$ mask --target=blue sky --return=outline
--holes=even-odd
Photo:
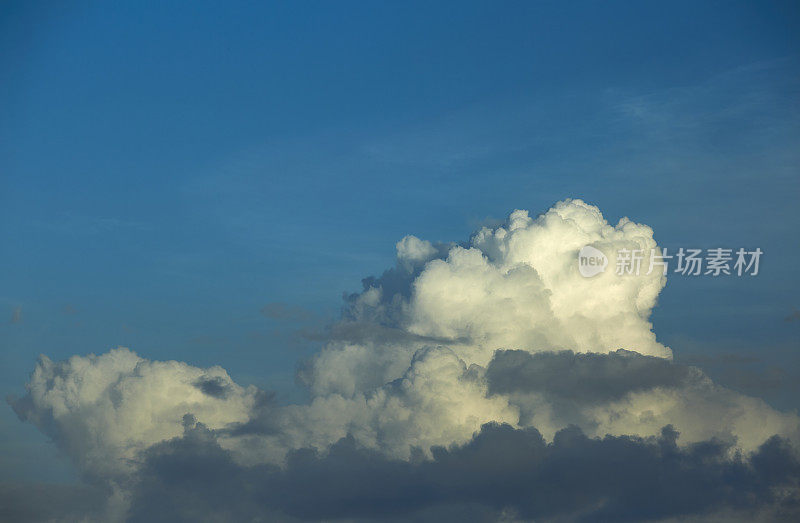
[[[726,385],[760,395],[781,408],[796,408],[799,322],[786,320],[798,306],[800,161],[800,10],[793,2],[709,3],[522,2],[230,4],[155,5],[90,2],[76,5],[13,1],[0,8],[0,217],[0,393],[20,395],[38,353],[57,359],[126,345],[145,357],[224,366],[237,381],[276,390],[287,402],[303,396],[292,384],[296,363],[316,347],[295,331],[322,326],[339,312],[342,293],[360,290],[360,279],[393,265],[395,242],[409,233],[433,241],[463,241],[479,225],[500,220],[516,207],[539,213],[565,197],[579,197],[599,206],[612,223],[624,215],[654,227],[657,242],[668,247],[760,247],[765,253],[758,278],[670,278],[654,316],[655,332],[683,360],[697,362]],[[7,406],[0,410],[0,478],[62,478],[70,475],[35,429],[21,424]],[[265,317],[259,310],[276,301],[311,312],[280,321]]]

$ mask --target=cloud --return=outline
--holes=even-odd
[[[487,520],[501,519],[595,521],[640,521],[707,513],[724,508],[734,511],[744,521],[767,509],[787,520],[798,515],[797,481],[800,476],[800,463],[785,441],[773,437],[748,457],[729,453],[730,447],[714,439],[682,448],[677,445],[678,433],[671,427],[664,427],[657,438],[619,437],[589,438],[576,428],[562,429],[549,444],[534,428],[518,429],[495,423],[484,425],[474,438],[462,445],[434,448],[432,460],[398,460],[359,446],[353,437],[342,438],[323,454],[307,448],[290,453],[286,467],[238,465],[229,453],[216,444],[212,431],[200,425],[187,429],[185,435],[149,448],[132,500],[131,521],[236,520],[326,520],[344,518],[364,521],[392,517],[437,521]]]
[[[232,386],[226,382],[226,380],[219,376],[210,377],[204,376],[194,382],[194,385],[200,389],[203,393],[216,398],[225,399],[232,390]]]
[[[183,416],[191,413],[212,429],[248,419],[255,400],[256,388],[243,388],[234,383],[223,368],[200,369],[180,362],[155,362],[143,359],[130,350],[118,348],[101,355],[75,356],[66,361],[54,362],[45,356],[40,358],[27,386],[28,394],[22,398],[10,400],[13,408],[21,419],[31,422],[61,446],[83,472],[93,477],[116,479],[135,471],[137,455],[149,446],[183,433]]]
[[[548,438],[564,426],[575,425],[592,435],[619,434],[654,435],[664,425],[671,424],[681,428],[684,442],[696,442],[716,438],[750,451],[755,449],[773,434],[781,434],[795,442],[800,442],[800,421],[795,414],[776,411],[761,400],[740,394],[714,383],[698,368],[630,351],[621,350],[608,354],[579,354],[568,351],[530,354],[522,351],[499,351],[486,369],[486,377],[490,394],[508,398],[509,404],[520,409],[520,425],[536,425]]]
[[[324,329],[314,330],[305,330],[299,331],[303,338],[313,341],[336,341],[360,344],[373,343],[422,343],[448,345],[455,343],[464,343],[469,341],[465,338],[452,338],[418,335],[399,328],[389,327],[374,323],[357,321],[346,321],[342,320]]]
[[[611,269],[590,279],[579,275],[576,253],[587,244],[605,252],[613,269],[617,249],[643,249],[645,269],[651,250],[659,253],[650,228],[624,218],[611,226],[597,208],[579,200],[565,200],[536,218],[518,209],[501,226],[480,228],[466,243],[433,243],[409,235],[397,243],[397,264],[378,277],[364,278],[362,291],[346,297],[341,320],[327,329],[325,347],[301,365],[299,376],[311,396],[306,404],[278,405],[268,392],[236,384],[220,366],[204,369],[173,361],[149,361],[124,348],[55,363],[41,356],[23,398],[10,400],[17,414],[56,441],[88,479],[111,491],[118,518],[127,513],[135,520],[216,518],[220,520],[299,518],[380,518],[406,513],[433,519],[458,519],[466,514],[497,518],[638,519],[669,517],[712,510],[784,510],[787,502],[773,490],[795,497],[798,477],[793,446],[800,442],[800,420],[796,414],[776,412],[763,402],[715,385],[700,369],[672,363],[672,350],[658,342],[648,319],[666,280],[660,271],[618,277]],[[262,312],[275,319],[301,321],[295,308],[272,303]]]
[[[86,521],[101,521],[107,514],[105,510],[108,493],[99,487],[83,485],[35,484],[22,484],[0,483],[0,521],[12,521],[17,523]]]
[[[669,357],[670,350],[657,342],[648,319],[665,279],[658,271],[629,278],[619,278],[609,271],[591,279],[583,278],[577,270],[577,252],[585,245],[591,244],[607,254],[615,262],[615,252],[622,248],[638,248],[649,254],[656,246],[651,228],[623,219],[615,226],[608,225],[598,209],[579,200],[566,200],[534,220],[525,211],[513,211],[506,225],[493,230],[484,227],[474,235],[469,248],[453,247],[446,260],[430,262],[416,281],[408,319],[408,329],[419,334],[469,337],[475,343],[467,349],[476,363],[485,365],[497,348],[513,348],[531,351],[572,349],[578,351],[606,352],[620,348],[634,349],[641,353]]]
[[[702,379],[701,370],[692,367],[674,364],[667,360],[620,349],[608,354],[587,353],[583,354],[568,351],[531,354],[523,351],[498,351],[487,369],[487,378],[493,394],[530,393],[542,393],[553,399],[563,399],[589,405],[622,399],[631,392],[639,392],[659,388],[674,389],[684,386],[691,381]]]
[[[616,264],[613,254],[621,248],[657,249],[651,228],[623,218],[615,227],[608,224],[598,209],[579,200],[565,200],[534,220],[526,211],[514,211],[505,224],[494,229],[482,228],[467,243],[430,245],[409,237],[398,243],[398,265],[378,278],[365,278],[363,292],[348,297],[343,321],[407,333],[374,341],[359,338],[360,343],[330,343],[306,366],[302,376],[315,394],[349,394],[374,388],[397,378],[406,370],[416,350],[442,339],[468,364],[486,365],[498,348],[532,351],[569,349],[581,352],[607,352],[622,348],[669,358],[671,350],[657,342],[648,319],[665,279],[658,271],[620,279],[609,271],[592,279],[583,278],[577,270],[576,253],[589,243],[605,251]]]

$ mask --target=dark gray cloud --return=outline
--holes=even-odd
[[[204,376],[193,383],[194,385],[205,394],[213,397],[222,399],[226,398],[231,390],[231,385],[224,379],[218,376],[212,377]]]
[[[621,349],[608,354],[588,353],[575,353],[571,351],[530,353],[516,350],[498,351],[488,366],[486,374],[490,393],[502,394],[525,393],[541,393],[555,400],[569,400],[582,404],[595,404],[619,399],[629,393],[649,390],[655,388],[676,388],[684,385],[691,380],[703,378],[702,372],[694,367],[676,364],[668,360]]]
[[[666,426],[658,438],[619,437],[589,438],[576,428],[563,429],[548,444],[535,429],[515,429],[507,425],[487,424],[468,444],[446,448],[433,448],[433,460],[397,461],[358,446],[350,436],[339,441],[324,455],[308,449],[291,453],[285,468],[270,466],[241,467],[217,444],[212,433],[199,424],[188,428],[184,436],[149,448],[133,498],[130,521],[199,521],[328,520],[332,519],[367,520],[398,518],[437,521],[494,521],[504,516],[527,520],[606,521],[641,521],[696,516],[724,510],[746,520],[767,509],[773,519],[789,521],[800,516],[800,463],[786,442],[774,436],[748,458],[730,453],[727,444],[713,440],[678,448],[678,432]]]
[[[280,433],[280,426],[276,415],[277,405],[274,392],[260,390],[256,393],[255,402],[252,409],[250,419],[245,422],[239,423],[232,423],[225,428],[217,431],[218,434],[224,434],[232,436],[239,436],[259,434],[262,435]]]
[[[17,523],[52,522],[59,521],[102,520],[102,515],[109,492],[101,488],[87,485],[55,484],[0,483],[0,521]]]

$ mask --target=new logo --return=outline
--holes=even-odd
[[[581,275],[587,278],[592,277],[600,273],[604,272],[609,263],[607,258],[603,252],[593,246],[587,245],[580,249],[578,256],[578,268]]]

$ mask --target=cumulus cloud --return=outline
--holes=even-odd
[[[125,515],[135,520],[182,519],[379,518],[402,514],[431,519],[496,518],[636,519],[676,517],[716,510],[785,510],[797,496],[798,470],[794,446],[800,441],[798,418],[713,383],[700,369],[672,363],[671,349],[658,342],[648,318],[666,281],[660,270],[646,274],[650,251],[660,254],[650,228],[624,218],[611,226],[594,205],[567,199],[536,218],[518,209],[499,227],[479,229],[466,243],[433,243],[409,235],[397,243],[397,264],[378,277],[364,278],[362,291],[346,297],[341,320],[328,330],[325,347],[302,365],[298,375],[308,388],[311,400],[301,405],[277,405],[266,392],[237,385],[221,367],[202,369],[178,362],[149,361],[124,348],[56,363],[42,356],[29,382],[27,395],[11,402],[20,417],[34,424],[61,446],[90,480],[112,487]],[[617,276],[610,270],[588,279],[578,273],[577,252],[587,244],[603,251],[613,268],[618,249],[643,249],[645,257],[640,275]],[[294,312],[274,303],[262,312],[272,318],[295,318]]]
[[[415,352],[433,340],[445,340],[467,364],[487,365],[496,349],[561,350],[608,352],[621,348],[663,357],[671,357],[671,350],[657,342],[648,318],[666,278],[659,271],[627,277],[617,277],[610,271],[587,280],[577,271],[576,256],[582,246],[590,244],[605,252],[615,264],[614,254],[621,248],[640,248],[648,254],[657,247],[650,228],[624,218],[611,227],[597,208],[578,200],[565,200],[534,220],[526,211],[514,211],[505,224],[494,229],[482,228],[466,244],[431,244],[410,236],[398,243],[398,265],[378,278],[366,278],[363,291],[348,298],[343,320],[399,330],[423,339],[372,340],[368,343],[332,343],[319,354],[303,374],[315,393],[347,393],[369,389],[397,378],[406,370]],[[371,373],[364,374],[363,366],[369,365]]]
[[[233,382],[225,370],[220,367],[201,369],[179,362],[156,362],[143,359],[130,350],[120,348],[101,355],[75,356],[63,362],[54,362],[45,356],[40,358],[27,386],[28,394],[21,399],[11,400],[18,417],[34,424],[60,445],[82,470],[92,476],[116,478],[135,470],[139,453],[151,445],[182,434],[184,416],[191,413],[211,428],[220,428],[234,422],[243,422],[248,419],[254,405],[256,388],[243,388]]]
[[[570,425],[580,426],[589,435],[622,434],[652,435],[669,423],[681,428],[684,442],[698,442],[710,439],[720,439],[745,450],[752,451],[774,434],[780,434],[795,442],[800,442],[800,419],[795,414],[778,412],[759,399],[742,395],[712,382],[699,368],[677,364],[665,359],[642,355],[632,351],[620,350],[609,354],[561,352],[528,353],[523,351],[499,351],[489,365],[486,374],[490,393],[507,398],[510,404],[520,409],[520,424],[536,426],[547,436],[551,436],[562,427]]]
[[[615,254],[620,248],[641,249],[648,254],[657,247],[650,228],[624,218],[615,226],[608,225],[598,209],[579,200],[561,202],[535,220],[525,211],[513,211],[505,225],[493,230],[484,227],[474,235],[468,247],[455,247],[448,254],[447,260],[431,261],[415,282],[407,320],[409,331],[427,335],[466,336],[474,342],[464,350],[477,363],[485,365],[497,348],[520,349],[529,351],[563,349],[604,352],[623,348],[669,358],[671,351],[657,342],[648,319],[666,279],[659,270],[630,277],[617,277],[611,270],[590,279],[582,277],[577,270],[577,253],[584,245],[592,245],[607,254],[615,264]]]
[[[430,460],[398,460],[359,446],[353,437],[342,438],[324,454],[308,449],[291,452],[286,467],[238,465],[215,441],[213,433],[200,425],[188,429],[184,436],[150,447],[132,500],[131,521],[190,521],[209,519],[224,521],[287,520],[371,520],[389,518],[423,521],[493,521],[502,520],[639,521],[713,513],[724,508],[741,520],[751,520],[764,513],[774,520],[798,517],[797,479],[800,474],[800,462],[782,439],[772,437],[749,456],[730,455],[728,445],[714,440],[683,447],[677,445],[679,434],[671,427],[664,427],[658,437],[642,438],[632,436],[589,438],[576,428],[564,428],[548,443],[536,429],[514,429],[508,425],[486,424],[468,444],[434,448]]]
[[[328,394],[315,397],[308,406],[291,406],[274,415],[280,418],[283,431],[277,436],[267,436],[271,440],[280,443],[282,453],[292,448],[308,447],[323,448],[351,433],[363,446],[381,450],[391,456],[407,458],[415,448],[427,452],[431,446],[466,440],[488,419],[516,423],[519,412],[502,397],[488,397],[486,384],[480,373],[472,372],[453,350],[445,347],[429,347],[417,351],[402,376],[368,393]]]

